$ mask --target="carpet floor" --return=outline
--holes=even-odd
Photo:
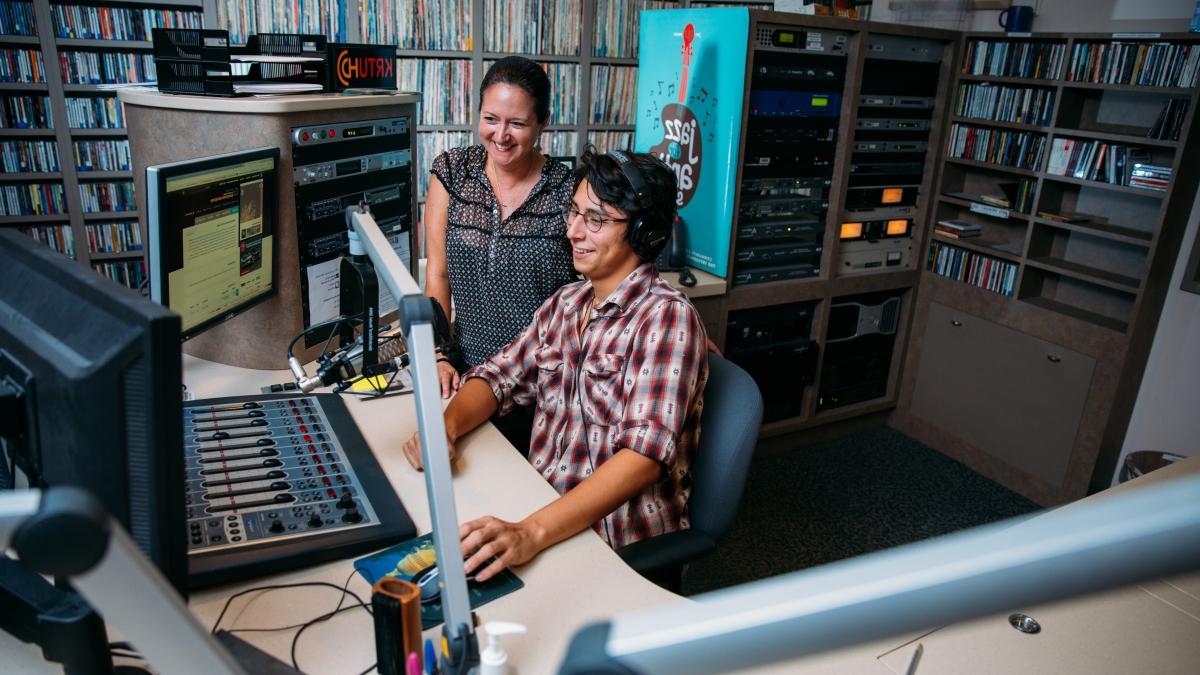
[[[691,564],[683,580],[683,594],[692,595],[757,580],[938,536],[1035,511],[1039,506],[938,452],[890,428],[880,427],[766,456],[753,461],[735,525],[715,552]]]

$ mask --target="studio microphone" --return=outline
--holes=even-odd
[[[361,344],[345,353],[334,358],[323,364],[314,377],[308,377],[298,359],[290,356],[288,363],[301,393],[309,393],[322,386],[335,385],[340,386],[353,377],[354,369],[353,359],[361,357]],[[367,378],[394,373],[408,365],[408,354],[404,353],[397,357],[361,368],[361,378]]]
[[[339,383],[353,376],[355,369],[355,359],[361,360],[363,348],[360,341],[350,349],[320,362],[316,376],[308,377],[304,370],[303,365],[294,357],[289,357],[288,362],[291,371],[296,380],[298,389],[304,393],[309,393],[320,387]]]
[[[381,375],[385,375],[396,372],[408,366],[409,361],[407,353],[397,357],[366,367],[362,368],[362,377],[367,378]]]

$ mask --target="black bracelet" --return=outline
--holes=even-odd
[[[444,356],[439,356],[436,358],[436,362],[450,362],[450,359]]]

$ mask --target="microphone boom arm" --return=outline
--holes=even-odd
[[[445,622],[443,630],[451,649],[446,664],[452,672],[470,666],[478,657],[477,639],[474,633],[462,555],[459,543],[458,526],[436,360],[433,324],[435,316],[431,300],[425,296],[378,226],[365,204],[345,210],[352,246],[361,245],[375,268],[376,274],[399,304],[399,321],[407,342],[410,370],[412,375],[425,481],[431,516],[433,536],[442,585],[442,596]]]

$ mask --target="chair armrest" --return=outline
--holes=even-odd
[[[618,555],[636,571],[644,575],[671,566],[677,567],[712,551],[716,546],[715,540],[706,534],[695,529],[686,529],[663,534],[638,541],[617,550]]]

